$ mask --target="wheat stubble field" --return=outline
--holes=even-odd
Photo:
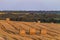
[[[24,22],[12,21],[0,20],[0,40],[60,40],[60,24],[49,23],[45,23],[33,22]]]

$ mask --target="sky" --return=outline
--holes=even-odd
[[[60,10],[60,0],[0,0],[0,10]]]

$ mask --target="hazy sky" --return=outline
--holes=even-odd
[[[60,10],[60,0],[0,0],[0,10]]]

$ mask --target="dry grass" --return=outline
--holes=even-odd
[[[60,40],[60,24],[48,23],[43,23],[29,22],[22,22],[12,21],[0,20],[0,36],[1,38],[0,39],[4,40],[2,39],[9,40]],[[8,18],[7,20],[9,20]]]

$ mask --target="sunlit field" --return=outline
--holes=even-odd
[[[60,0],[0,0],[0,40],[60,40]]]
[[[60,40],[60,24],[54,23],[46,23],[34,22],[30,22],[16,21],[11,21],[7,19],[8,20],[0,20],[0,40]]]

